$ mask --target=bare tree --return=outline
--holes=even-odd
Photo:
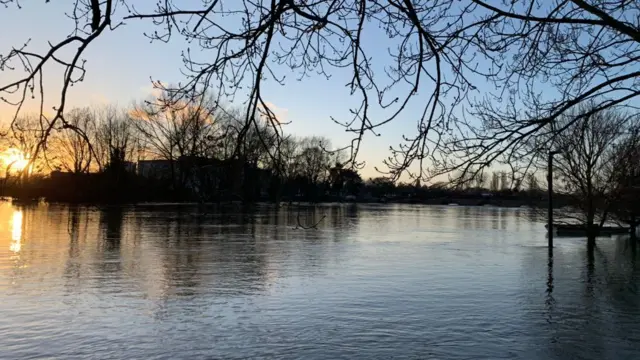
[[[585,106],[578,111],[566,115],[557,121],[559,126],[569,125],[562,136],[555,137],[553,145],[559,153],[555,156],[554,177],[559,183],[558,191],[571,199],[573,210],[562,214],[562,218],[571,218],[585,225],[590,242],[598,233],[599,229],[609,218],[612,203],[616,195],[615,175],[617,170],[614,165],[616,144],[622,140],[625,134],[625,125],[628,118],[625,114],[614,109],[592,113],[592,107]],[[584,117],[585,112],[590,115]]]
[[[534,173],[531,173],[527,175],[527,186],[529,191],[536,191],[540,190],[540,187],[538,179]]]
[[[286,136],[280,143],[280,147],[278,152],[279,164],[272,166],[273,169],[281,168],[275,171],[283,176],[283,178],[288,179],[292,178],[302,173],[302,165],[298,158],[301,146],[299,139],[291,136]]]
[[[273,171],[275,175],[279,178],[279,181],[283,181],[291,179],[301,174],[303,170],[299,159],[301,148],[301,144],[300,139],[290,135],[286,135],[280,142],[280,145],[275,158],[266,160],[265,167]]]
[[[590,0],[514,1],[495,4],[479,0],[471,2],[478,23],[469,25],[463,36],[485,58],[478,65],[485,65],[492,73],[486,78],[495,86],[496,92],[488,92],[467,111],[464,118],[453,121],[458,130],[447,144],[446,158],[441,164],[441,170],[460,167],[470,169],[475,165],[485,166],[497,162],[509,165],[513,173],[523,174],[531,169],[532,154],[542,149],[531,145],[532,141],[544,147],[543,141],[560,136],[575,123],[600,111],[613,107],[633,107],[631,100],[639,95],[637,61],[640,48],[639,16],[640,3],[621,0],[608,1]],[[575,115],[580,104],[593,104],[588,111],[570,117],[569,122],[563,115]]]
[[[96,155],[96,161],[100,170],[103,171],[111,164],[134,160],[139,150],[139,140],[134,123],[127,112],[112,105],[106,105],[95,110],[96,122],[96,129],[93,138],[94,148]]]
[[[46,141],[55,129],[69,129],[77,131],[66,119],[66,106],[69,88],[85,78],[85,61],[81,58],[90,44],[104,32],[117,28],[119,24],[112,20],[118,0],[71,0],[69,11],[64,14],[75,25],[69,36],[59,40],[48,40],[49,47],[42,53],[31,51],[29,42],[13,47],[6,53],[0,53],[0,72],[12,72],[11,76],[3,77],[8,80],[0,82],[0,100],[15,108],[12,120],[12,127],[19,120],[29,99],[36,99],[39,103],[39,112],[36,117],[41,133],[38,141],[32,151],[31,161],[35,161],[46,147]],[[53,104],[54,114],[50,115],[45,112],[46,95],[43,83],[45,69],[52,69],[61,75],[60,92],[51,97],[60,99]],[[8,6],[12,4],[20,8],[18,0],[1,0],[2,5]]]
[[[68,172],[71,172],[76,174],[89,172],[93,160],[94,160],[92,147],[88,141],[89,137],[93,137],[96,129],[96,123],[94,113],[88,108],[74,108],[64,117],[68,120],[69,127],[61,130],[56,133],[49,146],[48,153],[53,153],[56,158],[55,163],[61,168]]]
[[[611,165],[613,173],[613,179],[614,192],[610,195],[611,209],[611,216],[613,220],[628,225],[630,228],[632,236],[636,236],[636,230],[640,222],[640,129],[637,125],[631,128],[622,141],[618,143],[612,154]]]
[[[406,135],[402,143],[392,148],[384,171],[397,178],[403,172],[419,179],[453,171],[479,171],[499,161],[509,166],[514,174],[528,171],[530,164],[519,159],[530,159],[530,140],[560,135],[579,117],[561,126],[549,126],[578,105],[598,98],[600,103],[582,118],[613,106],[633,106],[631,101],[640,94],[637,65],[640,52],[640,3],[626,0],[523,0],[492,2],[478,0],[321,0],[310,2],[287,0],[226,2],[215,0],[186,5],[178,0],[165,0],[157,3],[155,9],[141,5],[135,9],[127,0],[68,0],[70,21],[76,23],[71,36],[57,41],[43,54],[31,52],[29,44],[15,47],[0,57],[0,70],[27,70],[24,76],[0,84],[0,91],[16,109],[16,118],[29,92],[45,97],[41,81],[44,64],[55,64],[63,75],[62,94],[53,117],[40,114],[46,124],[45,137],[55,126],[63,126],[67,89],[85,75],[81,57],[92,42],[122,21],[147,20],[157,27],[146,34],[154,40],[166,42],[179,35],[199,49],[183,51],[187,81],[168,90],[173,101],[183,101],[214,87],[221,96],[232,97],[241,89],[249,95],[239,139],[260,121],[267,121],[279,142],[283,129],[265,98],[264,81],[285,83],[292,78],[302,79],[316,72],[328,79],[346,69],[351,73],[348,85],[355,102],[349,119],[334,119],[353,135],[348,162],[355,163],[365,133],[375,133],[404,116],[413,102],[422,107],[415,113],[415,131]],[[365,40],[373,38],[378,49],[385,38],[387,51],[373,55]],[[459,105],[471,105],[458,113]],[[374,116],[382,108],[386,116]],[[386,71],[373,71],[381,64]],[[273,157],[277,146],[268,150]],[[18,1],[2,0],[5,5]]]
[[[486,174],[483,172],[478,172],[475,177],[474,182],[475,180],[475,187],[479,189],[481,189],[485,187],[487,179]]]
[[[282,141],[282,138],[276,140],[277,135],[267,122],[258,120],[253,123],[251,127],[245,128],[244,120],[242,118],[242,110],[235,108],[228,109],[220,106],[220,110],[216,115],[216,119],[221,133],[225,136],[219,136],[218,140],[223,154],[222,159],[228,159],[235,158],[244,160],[254,166],[277,160],[275,154],[279,146],[278,141]]]
[[[143,103],[135,107],[131,114],[134,125],[139,132],[144,142],[145,150],[149,157],[170,160],[175,160],[182,156],[198,156],[206,153],[207,137],[213,130],[215,106],[203,100],[197,102],[166,105],[162,105],[149,101]]]
[[[386,164],[393,175],[407,170],[412,162],[418,162],[420,170],[411,176],[431,176],[457,169],[478,171],[499,160],[511,166],[513,172],[527,170],[526,164],[516,167],[511,164],[524,155],[522,145],[529,137],[544,136],[549,124],[575,106],[593,99],[602,99],[595,111],[622,104],[638,95],[636,60],[640,42],[639,5],[625,0],[603,1],[571,0],[523,0],[494,4],[479,0],[397,1],[320,1],[303,4],[285,0],[268,2],[238,2],[236,9],[215,1],[193,11],[184,11],[177,2],[166,1],[152,13],[134,13],[131,17],[152,18],[166,30],[155,37],[163,40],[176,33],[204,42],[204,49],[216,54],[213,61],[197,60],[190,54],[185,57],[191,77],[182,90],[212,83],[234,94],[240,77],[226,77],[230,72],[248,77],[251,90],[247,119],[259,109],[267,107],[261,92],[261,83],[267,73],[272,81],[285,81],[284,74],[268,60],[288,65],[303,76],[313,69],[329,76],[334,67],[351,67],[353,76],[350,86],[361,102],[352,111],[355,117],[341,124],[355,134],[351,155],[355,157],[364,133],[394,121],[414,96],[419,94],[427,99],[414,133],[407,135],[405,142],[394,148]],[[386,77],[375,77],[362,39],[371,35],[369,25],[382,27],[390,39]],[[462,119],[450,112],[479,86],[479,77],[487,79],[497,89],[479,101],[469,100],[473,106]],[[370,111],[376,106],[395,107],[388,118],[374,119]],[[236,16],[237,23],[222,29],[216,19],[223,15]],[[432,173],[424,173],[424,159],[431,159]],[[479,125],[471,117],[480,119]]]
[[[15,164],[7,164],[10,167],[23,178],[27,177],[32,173],[36,173],[41,171],[48,166],[49,162],[44,153],[37,154],[36,150],[41,142],[43,131],[42,124],[38,119],[37,115],[31,114],[17,118],[11,125],[6,136],[2,138],[4,144],[7,149],[16,149],[18,155],[27,159],[29,163],[18,169]],[[6,169],[9,171],[12,169]]]
[[[176,186],[183,186],[189,175],[189,169],[181,167],[190,163],[189,159],[203,156],[208,153],[209,140],[215,130],[214,115],[216,108],[215,102],[210,98],[200,98],[184,103],[168,101],[164,96],[156,101],[148,101],[137,106],[132,112],[133,123],[140,135],[146,156],[156,159],[169,160],[172,180]]]
[[[330,153],[325,150],[331,148],[329,139],[321,137],[312,137],[302,139],[300,143],[300,154],[296,157],[300,167],[301,175],[308,179],[313,185],[318,185],[319,183],[327,180],[330,168],[335,164],[331,164],[331,158]]]
[[[450,187],[451,186],[459,190],[465,190],[470,188],[474,185],[475,181],[475,173],[471,172],[466,172],[459,170],[452,174],[449,178]]]

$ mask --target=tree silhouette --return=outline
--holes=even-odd
[[[593,106],[582,106],[582,108],[564,116],[558,122],[559,127],[569,124],[563,136],[554,138],[553,147],[558,151],[554,163],[554,178],[559,184],[556,191],[570,198],[573,209],[568,212],[562,212],[561,217],[580,221],[588,231],[589,240],[593,242],[600,229],[610,217],[613,202],[618,196],[617,184],[615,180],[620,171],[621,162],[617,158],[616,147],[625,139],[628,117],[623,113],[611,109],[592,113]]]
[[[140,150],[140,137],[129,114],[125,111],[112,105],[108,105],[97,109],[94,111],[96,118],[96,128],[92,141],[94,145],[93,147],[96,153],[96,158],[101,171],[116,163],[124,166],[124,161],[133,161]]]
[[[616,147],[613,151],[612,167],[613,173],[612,180],[615,191],[611,200],[611,216],[615,220],[630,226],[632,236],[636,236],[636,230],[640,222],[640,129],[637,125],[631,129],[626,136]]]
[[[527,172],[529,165],[518,161],[541,149],[530,145],[538,139],[558,136],[572,124],[549,126],[578,105],[597,99],[597,105],[582,118],[613,106],[631,106],[640,92],[637,64],[640,54],[640,3],[624,0],[520,0],[491,3],[481,0],[322,0],[311,2],[288,0],[226,2],[215,0],[185,4],[176,0],[162,0],[152,8],[123,0],[67,0],[69,20],[76,25],[65,39],[50,39],[50,48],[42,53],[31,52],[30,43],[16,46],[0,56],[0,71],[25,72],[0,84],[2,99],[15,106],[15,121],[29,95],[45,96],[41,78],[48,63],[62,74],[62,90],[53,115],[47,116],[40,106],[45,139],[55,127],[66,126],[65,108],[69,87],[83,79],[85,71],[83,56],[88,46],[123,22],[147,21],[156,28],[145,34],[153,40],[167,42],[178,36],[196,49],[187,48],[183,53],[185,81],[174,87],[156,86],[168,91],[173,102],[200,96],[209,88],[217,89],[220,97],[247,96],[240,138],[263,119],[271,125],[278,144],[282,134],[281,124],[265,98],[264,82],[284,83],[317,74],[331,80],[343,81],[345,73],[353,102],[350,119],[333,119],[353,135],[347,164],[356,164],[361,142],[366,134],[379,134],[387,125],[412,118],[416,127],[391,149],[384,171],[396,178],[404,172],[419,180],[455,170],[478,172],[497,162],[509,166],[512,173]],[[372,53],[371,40],[387,51]],[[16,0],[1,0],[3,4],[18,4]],[[268,150],[274,158],[279,145]],[[44,141],[35,151],[42,151]]]
[[[357,195],[363,184],[362,178],[360,176],[357,172],[349,168],[345,168],[342,164],[337,164],[332,168],[330,170],[330,180],[332,189],[335,194],[342,195]]]
[[[93,136],[96,129],[96,120],[94,114],[87,108],[77,108],[71,110],[65,117],[73,129],[62,129],[55,134],[54,140],[52,146],[54,148],[52,152],[57,156],[57,162],[63,170],[77,174],[90,172],[89,171],[94,158],[91,145],[85,140],[89,136]]]

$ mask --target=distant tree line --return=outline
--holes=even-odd
[[[255,126],[247,128],[241,110],[220,105],[214,96],[201,96],[177,101],[167,92],[156,99],[148,99],[124,109],[111,105],[70,109],[65,115],[67,122],[62,126],[53,128],[49,136],[43,136],[50,126],[41,116],[23,116],[13,122],[2,139],[4,149],[23,154],[28,163],[19,168],[15,162],[5,164],[2,195],[69,201],[216,201],[223,200],[260,201],[397,201],[427,203],[443,203],[458,202],[472,205],[545,206],[547,153],[556,150],[554,173],[556,203],[565,209],[559,218],[584,224],[594,236],[608,222],[616,221],[635,228],[640,222],[640,125],[637,116],[615,108],[595,112],[596,104],[585,105],[556,119],[546,138],[533,139],[527,143],[527,153],[517,162],[529,164],[530,171],[516,172],[512,169],[467,171],[451,175],[452,180],[423,185],[418,182],[401,184],[386,176],[363,181],[356,168],[345,165],[345,156],[324,137],[297,137],[283,133],[280,125],[260,118],[262,113],[256,113]],[[160,161],[163,176],[145,174],[140,166],[146,161]]]
[[[70,109],[65,116],[68,124],[54,129],[49,136],[43,136],[49,125],[35,116],[18,117],[2,139],[4,149],[18,150],[30,163],[23,169],[5,167],[4,194],[65,199],[71,197],[93,201],[98,194],[122,200],[195,200],[202,201],[228,199],[251,201],[262,199],[277,201],[294,199],[321,200],[328,196],[341,197],[356,195],[363,181],[356,169],[343,166],[344,158],[342,153],[333,149],[330,139],[316,136],[300,137],[283,134],[281,127],[275,126],[268,121],[256,121],[257,125],[246,129],[241,118],[241,110],[222,106],[211,96],[175,101],[167,93],[156,99],[148,99],[125,109],[110,105]],[[136,167],[149,159],[165,165],[160,176],[142,176]],[[79,193],[79,182],[87,182],[84,195]]]
[[[396,201],[430,203],[464,202],[474,205],[490,204],[515,206],[540,204],[544,199],[536,174],[530,174],[526,183],[511,176],[506,170],[490,173],[478,172],[467,181],[437,182],[430,185],[400,183],[384,176],[363,181],[356,168],[345,166],[345,155],[333,148],[330,139],[316,136],[298,137],[282,133],[282,128],[267,121],[254,121],[258,125],[247,128],[243,126],[242,110],[220,105],[214,96],[199,97],[176,101],[167,92],[156,98],[150,98],[126,108],[109,105],[75,108],[66,113],[67,124],[54,128],[48,137],[43,136],[49,124],[34,116],[21,117],[14,122],[2,139],[4,149],[14,149],[25,155],[30,164],[22,170],[6,168],[2,194],[30,198],[40,197],[63,201],[199,201],[238,200],[249,202],[261,200],[274,201]],[[163,166],[160,174],[144,174],[142,167],[144,161],[161,161]]]

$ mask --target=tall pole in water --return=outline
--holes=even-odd
[[[548,182],[548,241],[548,247],[550,251],[553,247],[553,156],[558,152],[550,150],[548,157],[548,174],[547,178]]]

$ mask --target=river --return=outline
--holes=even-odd
[[[478,207],[390,205],[326,205],[313,208],[272,208],[264,205],[247,212],[237,208],[218,209],[192,205],[144,205],[102,208],[53,205],[20,206],[0,202],[0,359],[238,359],[253,358],[300,359],[640,359],[640,252],[629,240],[602,238],[594,252],[588,253],[584,239],[556,239],[552,257],[547,250],[544,226],[527,210]]]

